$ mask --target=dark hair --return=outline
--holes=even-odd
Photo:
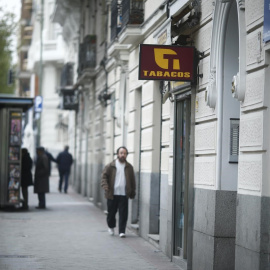
[[[117,156],[118,154],[120,149],[122,148],[126,150],[128,156],[128,151],[126,147],[124,146],[122,146],[118,148],[117,151]]]
[[[35,149],[43,152],[45,151],[45,148],[41,146],[40,146]]]

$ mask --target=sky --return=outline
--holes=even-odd
[[[19,21],[21,9],[21,0],[0,0],[0,5],[3,9],[4,10],[10,11],[14,13],[16,17],[16,21]],[[13,39],[12,49],[13,53],[12,55],[13,61],[11,62],[16,63],[17,61],[17,55],[16,50],[17,42],[17,38],[15,35]]]

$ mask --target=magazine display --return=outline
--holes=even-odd
[[[20,201],[20,177],[21,177],[20,173],[21,145],[22,116],[20,112],[14,111],[10,113],[9,124],[9,135],[8,158],[9,163],[8,166],[8,177],[7,192],[8,192],[7,196],[8,203],[15,204]]]

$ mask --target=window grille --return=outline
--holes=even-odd
[[[239,147],[239,119],[230,119],[230,155],[229,162],[232,163],[238,163]]]

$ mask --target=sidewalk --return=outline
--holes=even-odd
[[[174,264],[162,253],[150,244],[130,231],[127,231],[127,238],[121,238],[117,235],[111,236],[107,233],[106,217],[102,211],[96,207],[85,198],[73,191],[70,186],[68,194],[58,193],[57,189],[58,177],[52,176],[50,182],[50,193],[46,195],[47,210],[42,210],[34,209],[37,204],[37,195],[33,193],[33,187],[29,187],[29,211],[0,211],[0,270],[36,270],[41,269],[64,270],[68,269],[81,270],[85,269],[89,270],[96,269],[105,270],[118,269],[116,270],[142,269],[179,270],[180,268]]]

